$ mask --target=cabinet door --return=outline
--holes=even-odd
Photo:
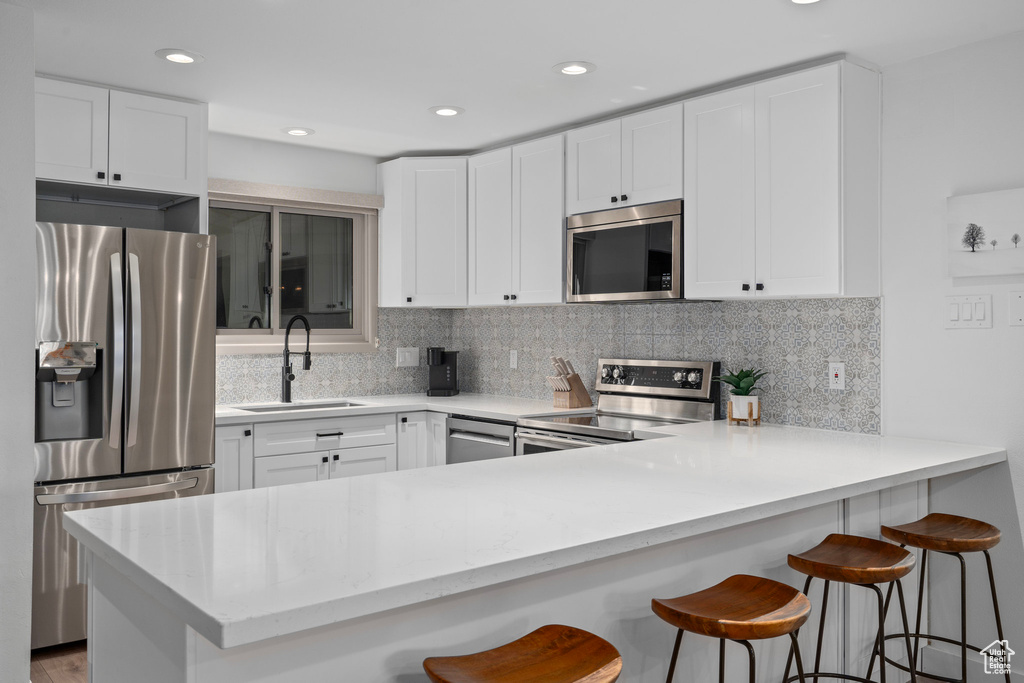
[[[467,304],[467,190],[466,159],[403,159],[401,236],[402,244],[402,287],[406,306],[458,306]]]
[[[254,462],[253,488],[260,488],[265,487],[324,480],[329,477],[329,452],[325,451],[282,455],[257,458]]]
[[[756,265],[757,281],[765,287],[759,294],[770,296],[840,295],[840,165],[839,64],[832,65],[767,81],[754,86],[756,101],[755,121],[757,170]]]
[[[621,120],[614,120],[570,131],[566,134],[567,156],[567,169],[565,210],[567,215],[571,215],[605,209],[618,206],[621,182]]]
[[[447,438],[446,413],[420,412],[397,414],[398,437],[397,446],[397,469],[401,470],[444,465]]]
[[[232,491],[253,488],[253,450],[252,425],[219,427],[215,428],[215,492]]]
[[[508,303],[513,292],[512,275],[512,151],[509,147],[468,158],[468,304],[473,305],[495,305]]]
[[[512,289],[516,303],[531,304],[562,303],[564,296],[565,237],[564,216],[564,136],[558,135],[512,147],[512,251],[511,255]]]
[[[79,183],[107,185],[108,122],[109,90],[101,88],[40,78],[35,79],[35,127],[36,177]]]
[[[428,452],[427,461],[429,466],[446,465],[447,439],[447,419],[449,415],[445,413],[427,412],[427,444]]]
[[[629,205],[641,204],[682,198],[683,191],[683,104],[673,105],[639,113],[622,119],[622,171],[621,194],[627,198],[619,201]]]
[[[109,185],[196,195],[204,191],[205,173],[203,154],[205,129],[202,105],[116,91],[111,91],[109,118]]]
[[[337,450],[330,453],[330,479],[395,471],[396,467],[396,448],[394,444]]]
[[[754,192],[754,97],[752,88],[741,88],[685,102],[684,191],[684,298],[738,297],[752,294],[754,290],[755,247],[754,242],[755,201]]]

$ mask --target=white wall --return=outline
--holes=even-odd
[[[33,443],[33,407],[26,397],[33,395],[34,297],[17,295],[35,287],[34,233],[34,73],[33,16],[31,10],[0,2],[0,105],[0,224],[4,242],[0,254],[0,289],[3,295],[3,323],[0,327],[0,373],[4,389],[0,396],[0,433],[4,436],[0,453],[0,627],[0,677],[5,681],[29,681],[32,519]]]
[[[376,158],[338,151],[311,148],[300,144],[281,143],[210,132],[208,142],[208,176],[214,178],[368,194],[376,194]]]
[[[993,552],[1005,631],[1019,653],[1024,635],[1024,601],[1021,527],[1024,522],[1024,401],[1019,397],[1024,383],[1024,327],[1008,326],[1007,292],[1024,290],[1024,277],[960,278],[955,281],[947,276],[946,200],[948,196],[1024,187],[1024,34],[1018,34],[950,50],[887,68],[883,74],[883,197],[882,222],[883,292],[883,430],[885,434],[1000,445],[1008,450],[1009,464],[966,479],[956,488],[948,481],[935,482],[931,490],[932,509],[979,517],[1002,528],[1004,540]],[[992,294],[994,312],[992,329],[945,330],[945,295]],[[968,557],[970,590],[969,631],[983,648],[995,637],[982,559]],[[933,577],[933,610],[938,621],[947,623],[958,615],[956,578],[944,570]]]

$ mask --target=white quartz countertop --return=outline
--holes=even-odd
[[[338,400],[308,401],[297,401],[287,407],[283,403],[280,411],[254,412],[244,409],[254,407],[269,407],[276,404],[261,404],[230,406],[218,406],[216,410],[216,425],[222,426],[291,420],[419,411],[431,411],[513,422],[522,417],[555,414],[573,414],[593,412],[595,408],[575,409],[564,409],[554,408],[550,400],[540,400],[494,395],[462,393],[451,397],[432,397],[422,393],[417,394],[347,397],[343,399],[359,405],[344,407],[325,407]],[[296,411],[295,406],[304,406]]]
[[[64,527],[100,558],[112,565],[213,643],[223,648],[241,645],[499,583],[907,483],[1002,462],[1007,458],[1003,448],[850,434],[766,425],[749,429],[720,421],[675,428],[679,435],[637,442],[197,497],[69,512]]]

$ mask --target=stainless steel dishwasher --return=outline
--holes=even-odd
[[[481,420],[460,416],[454,416],[447,419],[447,448],[446,463],[451,464],[515,456],[515,424]]]

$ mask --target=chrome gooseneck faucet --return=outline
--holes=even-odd
[[[295,315],[289,321],[286,327],[283,356],[282,381],[282,402],[291,403],[291,383],[295,378],[290,360],[289,341],[289,337],[292,326],[297,322],[301,322],[305,328],[306,334],[306,349],[303,355],[303,370],[309,370],[311,366],[311,356],[309,348],[310,340],[310,326],[306,318],[301,315]]]

